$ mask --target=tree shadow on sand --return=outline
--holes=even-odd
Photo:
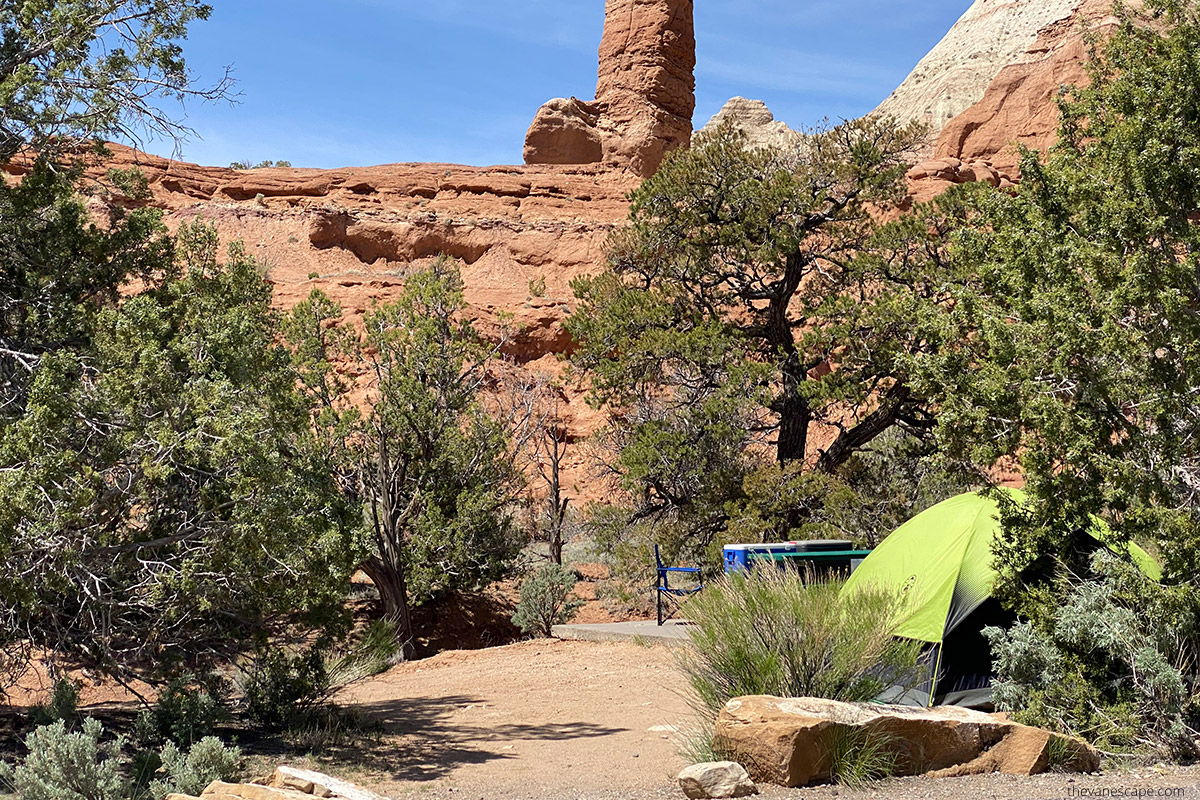
[[[468,708],[484,706],[483,699],[465,695],[408,698],[358,703],[347,705],[370,727],[376,727],[382,737],[351,737],[347,742],[325,748],[319,759],[334,764],[352,764],[357,768],[399,782],[425,782],[449,775],[461,767],[515,758],[517,754],[501,752],[499,743],[526,740],[565,740],[601,737],[619,733],[625,730],[583,722],[532,724],[493,724],[486,718],[472,719],[464,715]],[[281,755],[286,753],[268,738],[247,743],[247,750],[260,755]]]

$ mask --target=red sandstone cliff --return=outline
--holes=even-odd
[[[148,176],[155,205],[165,210],[169,225],[199,217],[215,225],[225,240],[241,239],[267,266],[279,306],[287,308],[320,287],[357,317],[375,303],[394,299],[408,273],[442,252],[460,260],[470,312],[486,335],[499,336],[501,314],[513,314],[516,331],[506,348],[516,368],[559,373],[559,356],[572,346],[561,324],[573,306],[569,281],[603,267],[605,239],[627,216],[626,194],[655,169],[668,149],[686,145],[691,131],[695,58],[691,0],[608,0],[596,103],[557,99],[541,109],[527,138],[526,156],[534,165],[480,168],[440,164],[399,164],[336,170],[276,169],[239,171],[173,162],[114,146],[116,166],[138,165]],[[1041,148],[1051,143],[1057,118],[1054,96],[1061,84],[1082,80],[1082,26],[1106,21],[1107,0],[1071,0],[1071,14],[1038,29],[1016,59],[967,89],[978,99],[942,127],[932,160],[909,173],[915,196],[922,200],[964,180],[987,180],[999,185],[1016,178],[1014,141]],[[570,441],[593,432],[600,420],[571,388],[565,414]],[[600,488],[591,480],[579,447],[569,454],[564,481],[579,494],[595,497]],[[1020,9],[1038,0],[979,0],[975,6],[1005,5],[1006,19],[1041,19]],[[955,36],[959,52],[970,59],[970,36]],[[530,286],[544,279],[546,289],[535,297]],[[993,20],[1000,16],[967,14],[964,19]],[[917,101],[908,118],[925,113]]]

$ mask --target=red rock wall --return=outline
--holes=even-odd
[[[1035,44],[1014,63],[1004,67],[989,84],[981,100],[950,121],[938,137],[932,161],[918,165],[909,175],[915,197],[921,201],[935,196],[951,184],[983,179],[1003,187],[1019,180],[1019,144],[1045,152],[1055,141],[1059,119],[1057,97],[1063,86],[1087,83],[1085,31],[1108,27],[1115,23],[1110,0],[1080,0],[1072,16],[1042,28]]]

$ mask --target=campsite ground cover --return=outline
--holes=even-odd
[[[250,771],[267,772],[282,760],[319,769],[359,782],[397,800],[408,798],[494,800],[675,800],[683,796],[671,780],[683,764],[672,728],[685,727],[694,718],[684,698],[685,683],[669,647],[632,644],[540,640],[475,651],[455,651],[400,666],[344,692],[338,701],[381,723],[383,735],[331,749],[318,759],[296,759],[281,755],[256,755]],[[982,798],[1026,798],[1044,800],[1084,796],[1200,797],[1200,768],[1137,766],[1093,776],[1050,775],[1027,778],[994,775],[952,780],[911,778],[885,782],[858,791],[834,786],[794,791],[762,786],[767,800],[865,800],[872,798],[975,800]],[[1184,794],[1165,793],[1182,787]]]
[[[339,700],[381,720],[386,734],[365,751],[340,753],[312,765],[351,778],[394,798],[472,798],[504,800],[653,800],[683,797],[671,779],[684,763],[669,727],[685,727],[693,717],[684,697],[685,682],[668,647],[543,640],[472,652],[453,652],[402,666],[347,691]],[[821,800],[886,797],[907,799],[974,800],[981,798],[1067,798],[1081,790],[1143,790],[1150,795],[1200,799],[1200,769],[1150,766],[1109,772],[1095,776],[1048,775],[1031,778],[988,776],[951,780],[901,779],[854,791],[838,786],[792,791],[763,786],[766,798]],[[1160,789],[1185,788],[1184,795],[1158,795]]]

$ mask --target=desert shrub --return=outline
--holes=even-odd
[[[184,747],[188,747],[213,733],[214,728],[228,713],[219,685],[215,683],[209,686],[195,685],[191,677],[179,677],[169,681],[159,696],[151,713],[153,741],[167,740]],[[139,719],[136,738],[145,742],[145,722]]]
[[[243,689],[245,712],[247,719],[259,728],[268,731],[279,731],[301,724],[304,718],[327,699],[330,689],[330,683],[324,655],[320,647],[311,647],[304,651],[293,654],[281,649],[266,650],[254,658],[244,680]]]
[[[221,740],[210,736],[199,740],[184,753],[173,743],[166,744],[159,755],[163,777],[150,782],[148,793],[153,800],[161,800],[171,793],[197,796],[214,780],[228,781],[238,774],[241,757],[240,748],[227,746]]]
[[[403,655],[398,644],[399,638],[398,625],[387,619],[379,619],[372,622],[355,642],[345,648],[328,654],[324,658],[327,685],[330,690],[337,689],[381,673],[403,660]]]
[[[73,727],[77,717],[79,697],[79,685],[75,682],[68,678],[60,678],[55,681],[48,703],[35,706],[29,712],[30,721],[36,726],[42,726],[51,724],[55,722],[64,722],[68,728]]]
[[[1159,585],[1103,550],[1092,558],[1092,578],[1064,581],[1058,592],[1059,601],[1043,620],[1017,623],[1009,629],[989,628],[983,631],[991,643],[997,677],[993,692],[998,707],[1015,712],[1017,720],[1079,736],[1107,750],[1132,750],[1146,745],[1179,757],[1195,758],[1200,752],[1200,678],[1195,670],[1200,662],[1200,600],[1193,589]]]
[[[566,623],[582,605],[582,601],[570,595],[577,582],[574,573],[558,564],[548,563],[522,582],[519,603],[512,617],[513,622],[525,632],[537,636],[550,637],[552,625]]]
[[[4,771],[17,795],[23,800],[126,800],[127,784],[123,774],[124,761],[121,752],[125,740],[120,737],[106,743],[102,742],[103,728],[99,721],[88,718],[79,731],[69,731],[62,720],[38,728],[28,735],[25,742],[28,753],[23,763],[14,769],[8,767]],[[0,782],[4,782],[4,775],[0,775]]]
[[[737,761],[736,754],[722,744],[715,735],[713,720],[706,714],[686,724],[676,731],[677,751],[687,764],[696,764],[726,761]]]
[[[714,713],[731,698],[748,695],[772,695],[786,697],[817,697],[843,701],[870,701],[892,684],[916,685],[921,644],[892,636],[900,599],[883,591],[865,590],[844,598],[839,595],[840,582],[807,581],[795,572],[761,570],[747,574],[735,574],[712,584],[685,604],[684,613],[693,624],[688,628],[692,646],[681,651],[681,663],[699,706]]]

